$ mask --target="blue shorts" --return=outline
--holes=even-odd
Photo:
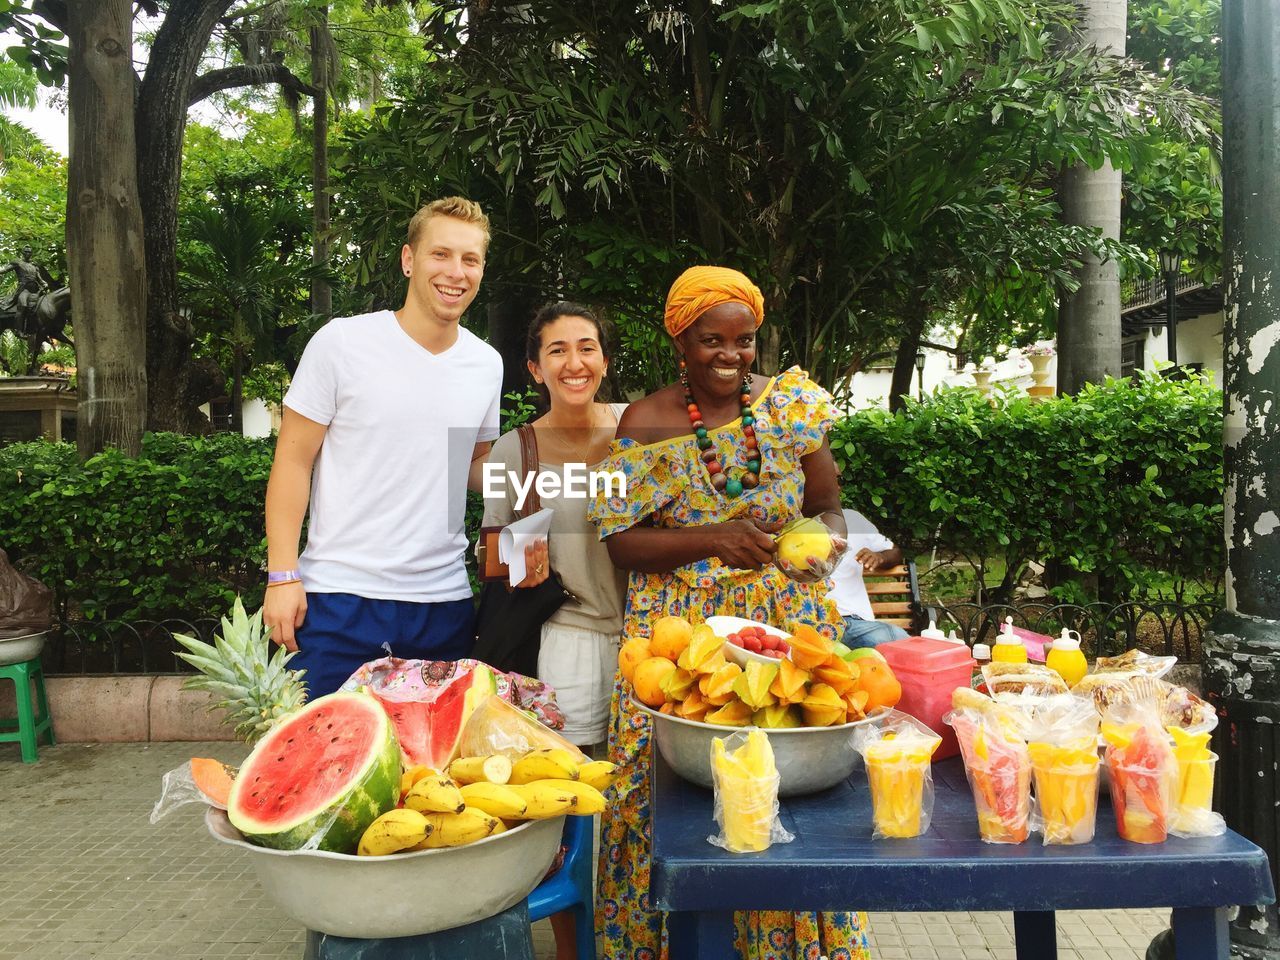
[[[296,633],[299,652],[289,663],[290,669],[306,669],[305,683],[311,700],[336,691],[362,664],[388,655],[383,644],[390,647],[391,655],[404,659],[455,660],[470,656],[475,640],[475,607],[472,598],[432,603],[366,598],[340,593],[308,593],[305,620]]]

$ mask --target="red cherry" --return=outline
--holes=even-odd
[[[760,639],[753,635],[745,638],[743,644],[744,648],[752,652],[758,653],[762,650]]]
[[[732,644],[739,646],[741,646],[742,642],[740,636],[736,633],[730,633],[726,639]]]
[[[777,644],[778,638],[772,635],[766,634],[762,634],[759,638],[763,649],[773,650],[777,649]]]
[[[790,653],[790,646],[784,641],[780,641],[775,648],[782,654],[786,655]]]

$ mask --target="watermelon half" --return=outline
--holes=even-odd
[[[394,807],[398,799],[401,770],[400,750],[392,722],[377,700],[365,693],[335,693],[318,699],[278,722],[257,745],[237,774],[228,801],[228,820],[251,842],[277,849],[292,850],[304,848],[353,854],[366,827],[382,813]]]
[[[384,694],[374,694],[394,723],[405,767],[423,765],[442,771],[458,754],[463,728],[474,710],[497,690],[497,680],[493,671],[485,664],[480,664],[471,670],[456,677],[443,687],[435,698],[428,702],[418,700],[398,701]]]

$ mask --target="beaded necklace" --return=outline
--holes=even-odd
[[[745,490],[758,486],[761,463],[757,440],[754,433],[754,416],[751,409],[751,387],[749,374],[744,376],[740,397],[741,418],[743,435],[748,458],[747,468],[740,478],[730,478],[725,468],[720,464],[707,428],[692,393],[688,380],[685,362],[682,358],[679,362],[680,372],[680,382],[683,389],[691,425],[702,460],[708,472],[713,488],[724,493],[731,498],[739,496]]]

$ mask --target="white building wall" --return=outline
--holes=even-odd
[[[892,377],[892,368],[877,368],[856,373],[851,381],[850,400],[845,407],[850,410],[887,407]],[[975,386],[975,379],[971,374],[956,370],[954,355],[940,351],[926,349],[923,382],[926,396],[938,387]],[[1017,353],[996,363],[991,383],[993,388],[1011,384],[1024,391],[1033,384],[1030,362]],[[1048,385],[1056,387],[1056,356],[1050,360]],[[910,394],[914,397],[918,396],[919,379],[913,371]]]
[[[1205,371],[1212,371],[1217,385],[1222,386],[1224,315],[1221,311],[1178,322],[1178,360],[1184,364],[1202,364]],[[1143,345],[1144,369],[1152,371],[1169,360],[1168,354],[1167,333],[1164,328],[1149,328]]]

